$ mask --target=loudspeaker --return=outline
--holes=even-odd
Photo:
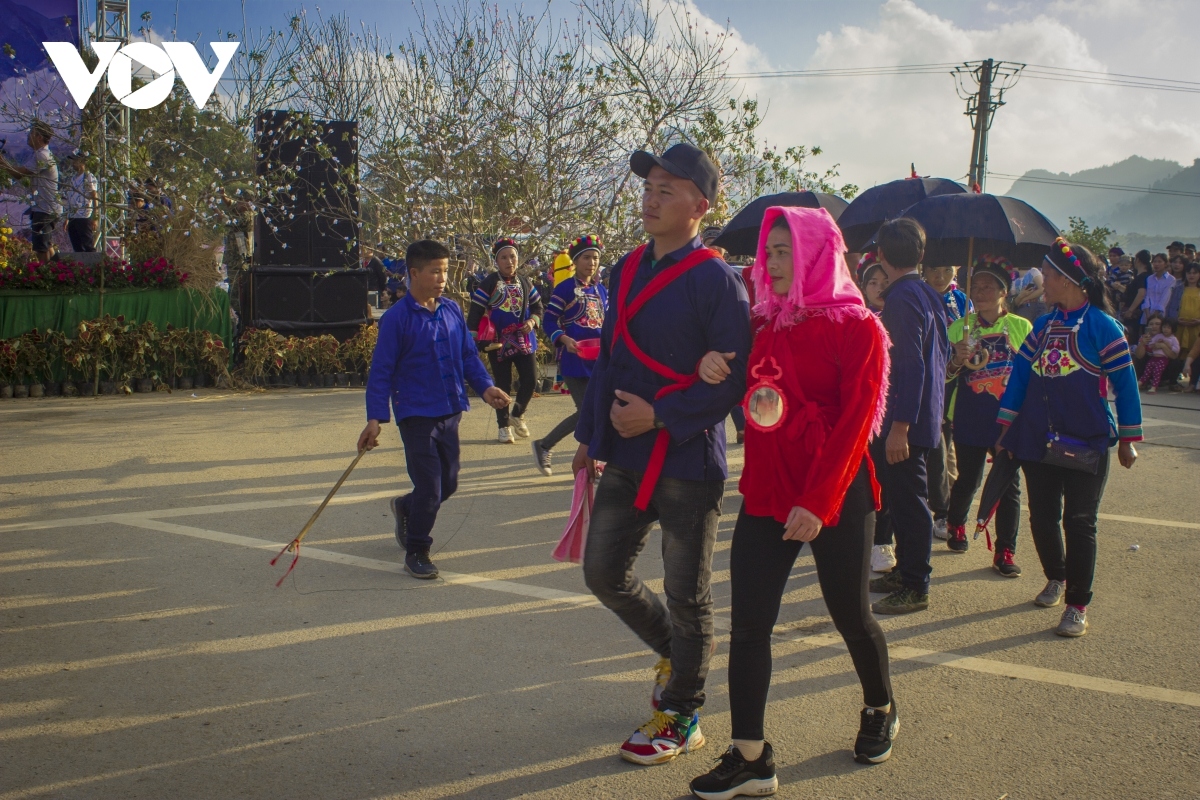
[[[354,334],[361,325],[370,322],[367,301],[370,273],[363,269],[338,270],[321,273],[304,266],[253,267],[241,285],[241,308],[250,310],[247,326],[264,328],[291,335],[304,336],[331,333],[343,340]]]
[[[307,115],[284,111],[267,111],[259,114],[255,122],[255,134],[259,152],[256,173],[270,184],[287,182],[265,201],[271,211],[256,214],[255,241],[255,264],[267,266],[309,265],[318,270],[353,269],[359,267],[359,245],[355,221],[359,215],[359,199],[354,177],[357,173],[358,135],[356,122],[315,120]]]

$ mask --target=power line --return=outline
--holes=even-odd
[[[999,178],[1032,183],[1058,185],[1083,189],[1095,189],[1111,191],[1120,191],[1181,197],[1200,198],[1200,192],[1192,192],[1179,190],[1161,189],[1123,185],[1036,176],[1020,176],[988,171],[988,175]]]

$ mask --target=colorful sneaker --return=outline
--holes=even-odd
[[[414,578],[426,580],[437,578],[439,573],[437,568],[430,559],[428,550],[407,552],[403,568]]]
[[[887,713],[878,709],[869,707],[861,711],[860,729],[854,746],[855,760],[865,764],[878,764],[890,759],[892,744],[898,733],[899,728],[898,713],[894,699]]]
[[[869,585],[869,592],[876,593],[890,594],[903,588],[901,578],[898,570],[894,570],[883,577],[870,580]]]
[[[1065,591],[1065,581],[1049,580],[1042,592],[1033,600],[1034,604],[1041,607],[1053,607],[1058,605],[1063,602]]]
[[[872,572],[885,574],[893,571],[897,564],[894,545],[873,545],[870,566]]]
[[[1074,605],[1068,605],[1064,611],[1059,623],[1055,630],[1056,635],[1074,638],[1083,636],[1087,633],[1088,623],[1086,617],[1086,607]]]
[[[949,537],[948,521],[944,518],[939,519],[935,519],[934,522],[933,534],[935,538],[945,540]]]
[[[528,438],[531,434],[529,429],[522,417],[512,416],[513,428],[516,435],[521,438]]]
[[[928,608],[929,597],[927,593],[920,593],[910,588],[903,587],[872,605],[872,610],[877,614],[885,614],[894,615],[911,613],[923,610]]]
[[[550,450],[542,446],[541,440],[531,440],[531,447],[536,465],[543,475],[548,476],[552,476],[551,460],[552,456]]]
[[[760,797],[774,794],[778,787],[773,757],[773,750],[769,742],[764,742],[763,750],[757,761],[748,762],[733,744],[720,758],[716,767],[706,774],[693,779],[690,785],[692,793],[703,800],[731,800],[737,796]]]
[[[969,547],[969,542],[966,535],[965,526],[959,525],[950,527],[947,542],[948,549],[957,553],[966,553]]]
[[[395,537],[400,547],[405,548],[408,518],[402,503],[407,495],[398,497],[392,499],[390,503],[395,520]]]
[[[655,683],[652,689],[651,704],[653,709],[658,710],[662,695],[670,679],[672,672],[671,662],[669,658],[660,658],[655,667]]]
[[[1013,578],[1018,577],[1022,574],[1021,568],[1014,563],[1012,550],[1006,548],[996,551],[993,561],[993,569],[1001,575],[1005,577]]]
[[[681,753],[686,753],[699,748],[706,744],[698,723],[698,714],[678,714],[672,710],[655,710],[651,719],[631,735],[620,748],[620,755],[624,760],[641,765],[656,765],[668,762]]]
[[[512,427],[503,427],[498,430],[497,442],[509,444],[516,442]]]

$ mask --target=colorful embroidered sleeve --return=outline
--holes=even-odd
[[[554,288],[543,318],[543,328],[553,344],[565,333],[559,325],[559,320],[567,304],[569,298],[573,297],[575,283],[573,279],[567,279]]]
[[[1040,336],[1047,324],[1049,317],[1042,317],[1038,321],[1025,339],[1013,361],[1013,368],[1001,400],[997,421],[1000,425],[1009,426],[1014,422],[1024,402],[1033,362],[1039,348]]]
[[[1110,383],[1116,398],[1115,402],[1118,424],[1118,435],[1120,440],[1134,442],[1143,440],[1142,413],[1136,375],[1127,341],[1116,321],[1106,315],[1098,314],[1088,320],[1095,323],[1095,340],[1099,354],[1100,367]]]

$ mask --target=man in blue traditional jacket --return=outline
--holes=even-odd
[[[583,563],[586,585],[660,656],[652,697],[655,713],[620,747],[620,756],[637,764],[659,764],[705,742],[697,724],[713,641],[713,603],[710,590],[711,562],[727,472],[724,419],[743,396],[751,340],[748,299],[742,282],[715,252],[702,248],[698,227],[717,191],[718,169],[699,148],[680,143],[659,156],[639,150],[630,158],[631,170],[643,180],[642,219],[652,241],[620,259],[609,280],[610,302],[601,333],[601,351],[591,375],[575,435],[580,444],[572,469],[595,471],[595,461],[607,462],[595,498]],[[666,605],[633,572],[634,563],[657,520],[662,530]],[[733,354],[730,379],[716,386],[695,380],[697,364],[709,350]]]
[[[439,571],[430,559],[431,534],[439,507],[456,491],[460,452],[458,428],[462,413],[470,409],[463,379],[494,409],[508,406],[509,396],[495,386],[478,355],[474,339],[470,336],[462,310],[456,302],[442,296],[446,284],[450,251],[438,241],[418,240],[406,249],[409,291],[382,315],[365,394],[368,421],[358,440],[358,451],[377,447],[381,424],[390,420],[389,400],[403,441],[408,474],[413,484],[412,493],[391,500],[397,542],[406,550],[405,569],[413,578],[434,579]]]
[[[927,609],[933,524],[929,503],[927,460],[941,439],[946,369],[950,349],[941,295],[920,278],[917,270],[925,251],[926,233],[917,221],[902,217],[882,225],[877,235],[880,263],[889,277],[881,319],[892,340],[890,381],[883,433],[886,438],[886,465],[879,465],[896,541],[897,567],[891,574],[871,582],[871,591],[890,593],[872,606],[875,613],[902,614]]]

